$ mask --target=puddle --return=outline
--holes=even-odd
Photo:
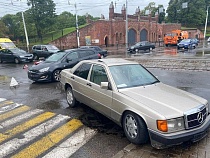
[[[58,99],[54,99],[56,100],[51,100],[43,103],[37,106],[37,108],[42,109],[49,110],[64,109],[68,108],[68,106],[65,101]]]
[[[110,120],[106,117],[99,113],[95,111],[94,110],[87,107],[84,107],[84,114],[79,117],[79,118],[83,124],[93,129],[97,129],[96,130],[101,133],[106,133],[108,135],[116,135],[121,137],[125,137],[124,133],[122,128]]]

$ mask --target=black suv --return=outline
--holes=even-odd
[[[96,59],[100,58],[100,55],[95,51],[91,49],[71,49],[63,51],[53,54],[40,63],[29,68],[28,74],[28,78],[34,81],[40,82],[47,81],[59,81],[60,79],[60,71],[67,68],[71,68],[79,62],[79,61],[84,60],[92,59]]]
[[[85,49],[89,48],[93,49],[99,53],[101,57],[102,58],[106,57],[108,54],[107,50],[102,49],[98,46],[81,46],[80,49]]]
[[[41,57],[47,58],[49,56],[59,51],[59,50],[56,46],[52,45],[35,45],[32,47],[32,51],[34,58],[34,60],[37,60]]]

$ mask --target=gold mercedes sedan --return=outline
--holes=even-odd
[[[142,144],[150,141],[152,146],[159,149],[183,143],[188,141],[195,142],[206,136],[210,124],[209,105],[207,100],[195,95],[179,89],[170,86],[160,82],[155,76],[139,63],[117,58],[116,59],[109,58],[105,59],[93,60],[85,60],[80,62],[71,69],[62,70],[60,81],[66,91],[66,95],[67,101],[70,107],[74,107],[79,103],[83,103],[101,113],[115,122],[123,128],[126,136],[129,141],[135,144]]]

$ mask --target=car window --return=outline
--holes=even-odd
[[[36,46],[35,50],[36,49],[37,50],[41,50],[41,46]]]
[[[90,50],[87,51],[89,55],[91,55],[95,54],[95,52]]]
[[[92,69],[90,80],[90,81],[99,85],[102,83],[100,82],[108,82],[107,74],[106,74],[105,70],[102,66],[94,65]]]
[[[80,51],[79,53],[81,57],[82,58],[88,56],[89,56],[89,52],[87,51]]]
[[[154,76],[143,67],[141,65],[137,64],[131,64],[127,65],[111,66],[110,67],[110,71],[117,87],[118,88],[126,88],[140,86],[152,84],[158,82],[159,82]]]
[[[85,64],[80,65],[75,71],[73,74],[80,77],[84,79],[87,79],[91,66],[91,64],[83,63]]]
[[[64,57],[66,53],[65,52],[61,52],[59,53],[53,54],[47,58],[46,59],[45,61],[48,62],[54,62],[59,60],[63,58],[63,55]]]
[[[70,53],[68,56],[67,54],[67,59],[72,60],[80,58],[79,57],[77,52],[74,52]]]

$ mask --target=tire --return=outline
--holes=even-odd
[[[67,87],[66,92],[66,99],[69,106],[69,107],[73,108],[76,107],[77,103],[78,103],[73,94],[73,92],[71,88],[72,87]]]
[[[168,47],[168,44],[165,44],[166,47]]]
[[[17,59],[19,58],[15,58],[14,60],[15,64],[19,64],[21,62]]]
[[[34,55],[33,59],[36,60],[38,60],[40,58],[36,55],[38,54],[34,54]]]
[[[145,123],[142,118],[141,118],[136,114],[132,112],[126,112],[123,117],[123,128],[126,136],[129,141],[135,144],[143,144],[148,142],[149,138],[149,137],[146,124]]]
[[[58,69],[54,71],[52,76],[53,80],[54,81],[59,82],[60,80],[60,74],[61,70]]]

